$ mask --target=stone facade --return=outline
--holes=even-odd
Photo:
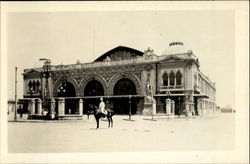
[[[214,84],[198,69],[200,65],[197,57],[190,51],[174,54],[170,54],[158,56],[149,48],[143,52],[127,47],[119,46],[102,55],[94,61],[90,63],[80,63],[79,60],[76,64],[68,65],[58,65],[54,66],[49,63],[45,64],[42,68],[37,68],[25,69],[23,74],[24,84],[24,98],[32,98],[32,105],[36,103],[38,99],[43,101],[53,99],[55,102],[55,111],[58,116],[73,115],[81,115],[87,112],[88,104],[93,104],[98,105],[100,97],[103,97],[105,101],[109,101],[112,105],[112,107],[116,114],[128,114],[130,108],[133,114],[139,114],[150,115],[153,113],[157,114],[178,115],[201,115],[211,113],[216,109],[215,96],[216,89]],[[176,46],[171,43],[170,46]],[[45,104],[42,108],[46,108]]]

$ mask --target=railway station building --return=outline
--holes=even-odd
[[[49,59],[45,59],[44,67],[25,69],[23,73],[23,101],[27,102],[25,106],[28,111],[30,116],[42,115],[45,110],[56,113],[59,119],[72,118],[80,118],[89,111],[89,103],[98,106],[101,96],[104,100],[104,102],[109,104],[115,114],[119,114],[156,115],[168,115],[172,116],[179,115],[184,115],[188,116],[195,115],[205,115],[214,113],[216,109],[216,90],[215,83],[201,72],[198,57],[194,54],[192,50],[185,50],[183,42],[173,42],[168,45],[168,51],[160,55],[155,54],[153,50],[149,48],[143,51],[128,47],[122,46],[116,47],[101,55],[91,63],[82,63],[78,60],[75,64],[65,65],[53,65]]]

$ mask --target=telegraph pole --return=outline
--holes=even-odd
[[[17,121],[17,67],[15,67],[15,106],[14,117],[14,121]]]

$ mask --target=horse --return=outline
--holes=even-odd
[[[107,117],[109,124],[108,123],[108,128],[113,127],[113,121],[112,117],[114,114],[114,113],[111,109],[107,109],[107,114],[101,113],[98,107],[94,105],[91,104],[89,105],[92,110],[94,109],[93,113],[96,120],[97,125],[96,129],[100,128],[99,127],[99,122],[100,118],[104,118]]]

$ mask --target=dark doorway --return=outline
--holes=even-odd
[[[100,96],[104,95],[104,90],[102,84],[96,80],[93,80],[88,83],[87,84],[85,87],[84,92],[84,96]]]
[[[130,105],[128,95],[136,95],[136,87],[132,80],[131,80],[127,78],[122,78],[124,79],[121,79],[115,84],[114,89],[114,95],[127,95],[123,98],[115,98],[113,102],[113,108],[115,113],[118,114],[128,114],[129,112]],[[131,97],[131,112],[132,114],[136,114],[137,108],[137,104],[139,100],[133,97]]]
[[[59,86],[57,91],[58,93],[58,97],[71,97],[71,98],[76,96],[76,94],[75,90],[74,85],[69,82],[62,82]],[[77,108],[77,99],[73,99],[65,98],[65,114],[76,114]]]
[[[99,81],[95,80],[91,80],[90,83],[89,81],[85,87],[84,92],[84,96],[103,96],[104,94],[104,89],[102,85]],[[99,98],[87,98],[89,99],[84,99],[84,108],[83,113],[86,114],[89,109],[89,105],[91,104],[97,106],[99,106],[100,100]]]

